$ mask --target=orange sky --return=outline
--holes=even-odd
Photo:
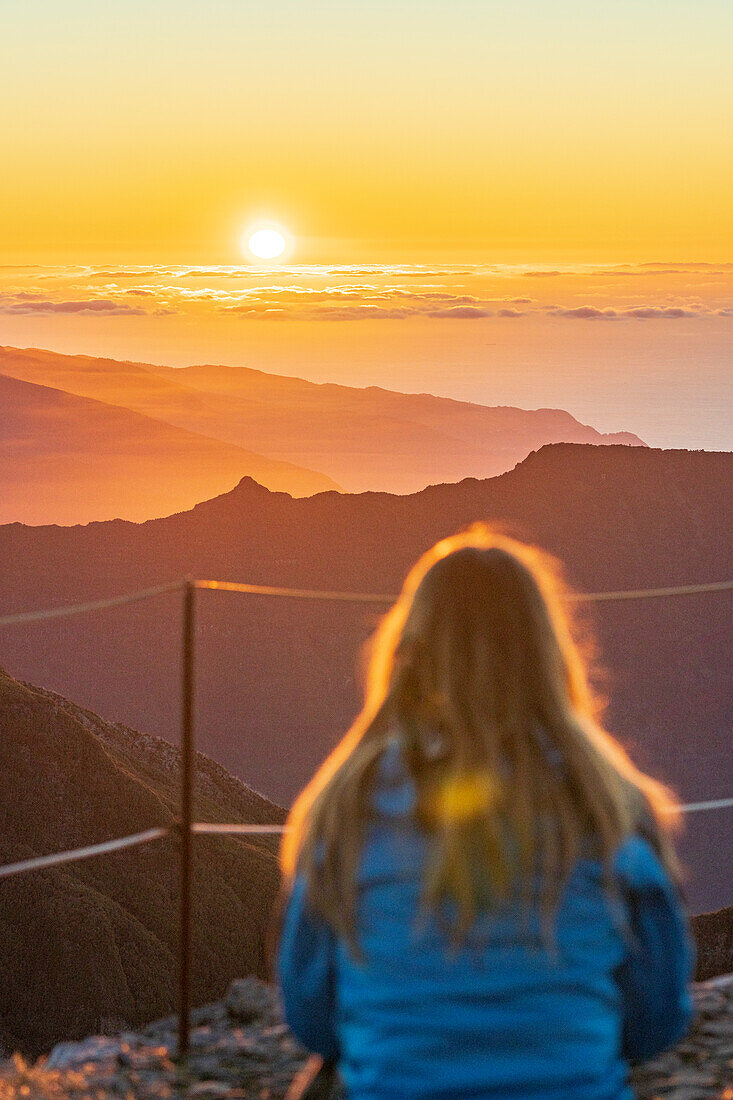
[[[114,6],[90,0],[10,0],[4,6],[0,53],[0,89],[6,108],[0,121],[0,239],[5,263],[93,262],[237,263],[240,231],[253,218],[272,217],[288,226],[297,240],[294,262],[396,262],[474,260],[721,260],[730,257],[733,240],[730,44],[733,39],[733,6],[726,0],[584,0],[527,0],[509,5],[477,0],[272,0],[266,4],[215,0],[130,0]]]
[[[102,4],[95,0],[5,0],[0,48],[0,343],[177,364],[219,361],[328,381],[423,390],[494,404],[562,407],[604,431],[629,430],[660,446],[730,447],[733,228],[730,46],[733,36],[731,0],[329,0],[163,0]],[[273,219],[293,235],[289,266],[256,268],[240,249],[243,230],[261,219]]]

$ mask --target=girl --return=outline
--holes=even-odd
[[[669,836],[676,809],[668,790],[638,770],[599,721],[579,649],[572,639],[557,571],[538,551],[480,526],[440,542],[416,563],[373,641],[365,704],[354,725],[296,802],[282,856],[288,897],[277,961],[287,1021],[305,1046],[337,1064],[347,1100],[444,1100],[515,1097],[524,1100],[627,1100],[632,1094],[627,1082],[630,1061],[647,1058],[682,1037],[690,1020],[691,941],[676,885],[678,868]]]

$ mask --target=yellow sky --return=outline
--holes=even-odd
[[[297,238],[297,262],[552,259],[725,259],[733,246],[731,107],[729,42],[733,39],[733,6],[725,0],[597,0],[521,0],[513,5],[483,0],[271,0],[267,3],[178,0],[103,5],[91,0],[7,0],[0,46],[0,95],[10,108],[0,118],[0,220],[1,262],[238,262],[240,230],[259,216],[282,221]]]

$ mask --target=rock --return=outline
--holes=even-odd
[[[249,1024],[258,1021],[264,1024],[273,1022],[277,1014],[276,999],[273,988],[253,977],[250,977],[233,982],[230,987],[225,1002],[227,1012],[235,1020],[245,1024]]]
[[[233,1090],[229,1086],[217,1081],[212,1080],[210,1081],[202,1081],[192,1085],[187,1088],[187,1097],[215,1098],[233,1096]]]
[[[117,1059],[121,1051],[121,1043],[120,1039],[97,1036],[77,1042],[64,1042],[56,1045],[51,1052],[46,1062],[46,1068],[52,1070],[68,1070],[82,1067],[87,1063],[101,1062],[108,1059]]]
[[[699,1085],[693,1084],[694,1085],[674,1087],[670,1090],[665,1090],[663,1094],[665,1100],[704,1100],[708,1097],[714,1098],[718,1094],[714,1091],[710,1091]]]
[[[184,1066],[174,1061],[177,1037],[175,1016],[154,1022],[141,1034],[125,1032],[112,1037],[98,1036],[80,1042],[58,1044],[49,1057],[31,1065],[18,1055],[0,1064],[0,1100],[215,1100],[284,1100],[290,1083],[307,1057],[282,1020],[275,991],[261,982],[249,978],[232,984],[224,1001],[198,1008],[192,1015],[191,1054]],[[733,976],[695,987],[696,1019],[689,1035],[674,1048],[633,1069],[632,1082],[638,1100],[733,1100]]]
[[[733,905],[719,910],[694,916],[691,920],[692,929],[697,949],[697,968],[696,977],[700,982],[720,974],[733,973]]]
[[[664,1052],[655,1058],[634,1068],[632,1075],[632,1082],[639,1100],[733,1100],[733,1064],[731,1060],[731,1034],[733,1030],[733,975],[694,988],[696,1014],[690,1033],[671,1051]]]

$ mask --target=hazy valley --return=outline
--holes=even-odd
[[[559,409],[528,410],[508,407],[490,407],[421,394],[405,394],[383,389],[328,385],[241,368],[214,366],[169,368],[28,349],[0,348],[0,522],[69,524],[116,518],[139,521],[181,510],[228,489],[246,475],[273,490],[304,497],[324,490],[416,492],[430,484],[503,473],[543,444],[557,442],[645,445],[630,432],[602,434]]]

